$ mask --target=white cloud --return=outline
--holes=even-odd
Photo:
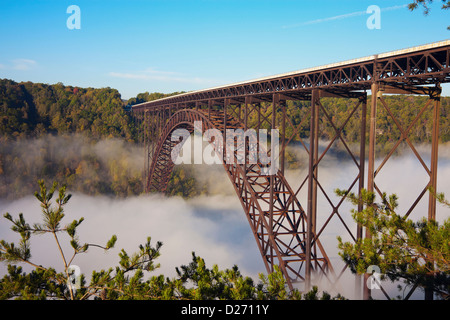
[[[0,63],[0,69],[5,70],[14,70],[25,71],[30,70],[37,66],[38,65],[36,61],[31,59],[17,58],[19,59],[14,59],[9,62],[8,64],[4,64]]]
[[[12,68],[16,70],[20,70],[24,71],[29,70],[36,66],[37,64],[37,62],[33,60],[29,59],[16,59],[12,60],[13,63]]]
[[[99,270],[118,265],[120,249],[124,248],[130,254],[139,250],[138,246],[146,241],[146,236],[152,236],[152,246],[158,241],[163,241],[161,256],[156,262],[161,264],[161,268],[154,271],[152,275],[163,274],[169,277],[176,276],[175,267],[191,263],[191,251],[204,258],[209,268],[216,263],[221,269],[230,268],[236,263],[244,275],[250,276],[256,280],[258,272],[265,272],[264,266],[246,218],[236,196],[218,196],[199,198],[187,201],[180,198],[167,198],[157,195],[151,195],[121,199],[100,196],[94,197],[74,193],[66,208],[62,226],[76,219],[85,218],[78,230],[80,242],[104,245],[111,235],[116,234],[118,238],[115,248],[108,252],[93,247],[85,254],[77,256],[73,263],[81,268],[82,272],[89,276],[93,270]],[[59,269],[63,266],[53,238],[43,235],[32,238],[32,259],[43,266],[53,266]],[[0,212],[9,212],[15,217],[22,211],[26,220],[31,224],[38,222],[41,216],[39,202],[32,196],[11,202],[5,202],[0,199]],[[0,238],[9,241],[18,241],[4,218],[0,225]],[[62,235],[60,240],[67,255],[72,256],[67,236]],[[6,265],[0,263],[0,275],[5,273]],[[218,209],[216,203],[223,204]]]
[[[176,82],[196,84],[206,84],[214,82],[214,80],[201,78],[197,77],[188,77],[178,72],[164,71],[155,70],[151,68],[142,71],[134,72],[129,73],[129,72],[122,73],[120,72],[109,72],[108,75],[112,77],[126,79],[143,80],[147,81],[152,80],[167,82]]]
[[[92,271],[117,265],[119,252],[122,247],[130,254],[138,250],[138,245],[144,242],[147,236],[151,236],[153,245],[158,241],[163,241],[162,254],[158,261],[162,266],[152,274],[163,274],[170,277],[175,276],[175,268],[190,263],[192,250],[205,259],[209,268],[216,262],[222,270],[236,264],[245,276],[249,276],[258,282],[257,273],[265,271],[259,251],[239,201],[222,168],[211,166],[195,166],[195,175],[199,182],[205,183],[214,181],[218,184],[210,191],[222,192],[211,196],[204,196],[186,200],[177,197],[169,198],[157,195],[148,195],[122,199],[103,196],[88,196],[75,193],[66,208],[64,224],[84,216],[85,220],[79,227],[79,241],[104,245],[112,234],[117,234],[118,240],[114,249],[107,253],[92,247],[86,255],[77,256],[73,264],[78,265],[87,277]],[[426,182],[418,172],[423,170],[420,163],[408,152],[402,156],[391,159],[377,177],[377,184],[389,193],[396,192],[399,197],[400,212],[404,212],[411,205]],[[333,195],[334,187],[347,188],[354,177],[350,173],[355,170],[353,162],[338,161],[333,157],[329,158],[325,157],[326,162],[319,169],[320,180],[333,201],[339,201]],[[10,212],[15,218],[22,211],[28,223],[38,222],[41,217],[41,209],[37,200],[31,196],[14,201],[0,200],[0,213]],[[32,244],[33,259],[39,264],[61,268],[62,264],[53,239],[42,234]],[[345,241],[349,240],[339,220],[335,215],[321,237],[321,241],[333,263],[341,261],[337,255],[336,236],[341,234]],[[334,289],[326,289],[330,294],[341,293],[348,298],[352,298],[354,280],[352,275],[345,273],[345,279]],[[450,148],[440,147],[440,177],[450,176]],[[319,206],[318,226],[321,226],[328,217],[330,206],[320,195]],[[13,237],[8,223],[2,218],[0,224],[0,238],[9,241],[18,241],[17,237]],[[344,220],[348,222],[352,231],[356,230],[350,215],[351,204],[344,203],[339,210]],[[290,183],[302,180],[302,169],[287,171],[286,177]],[[450,180],[438,179],[438,192],[450,190]],[[439,205],[437,214],[438,222],[448,217],[448,209]],[[427,199],[419,203],[414,220],[427,210]],[[0,276],[6,272],[6,264],[0,264]],[[429,148],[418,148],[419,153],[429,154]],[[421,187],[414,191],[410,186],[417,186]],[[299,196],[302,205],[306,201]],[[392,295],[399,293],[393,288]],[[61,239],[65,244],[67,239]]]
[[[290,25],[286,25],[281,28],[285,29],[295,28],[297,27],[325,22],[344,19],[367,14],[366,10],[362,11],[355,12],[324,18],[317,19]],[[395,10],[405,8],[407,7],[406,3],[405,5],[401,5],[393,6],[381,9],[382,12]]]
[[[308,21],[301,23],[289,26],[284,26],[284,28],[291,28],[299,26],[307,25],[316,24],[324,22],[342,19],[358,16],[366,14],[366,11],[358,11],[360,12],[355,12],[331,17],[318,19],[314,20]]]

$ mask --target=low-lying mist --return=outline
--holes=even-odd
[[[37,179],[43,179],[49,183],[56,181],[66,184],[71,190],[92,195],[107,194],[117,196],[137,195],[143,191],[142,174],[144,166],[144,148],[117,138],[96,140],[80,134],[54,135],[47,134],[36,138],[11,140],[4,139],[0,141],[0,198],[14,199],[31,194],[36,190],[36,183]]]
[[[160,195],[147,195],[120,199],[103,196],[95,197],[74,193],[65,210],[65,218],[66,224],[83,216],[85,220],[79,227],[80,243],[92,243],[104,245],[113,233],[119,237],[115,248],[105,254],[102,249],[90,248],[87,254],[78,256],[74,262],[88,276],[92,270],[118,265],[118,254],[123,247],[129,254],[138,250],[138,245],[145,242],[147,236],[151,236],[153,245],[158,241],[163,241],[162,254],[158,261],[162,267],[155,273],[170,276],[175,276],[175,267],[191,262],[191,252],[195,251],[198,256],[204,257],[209,264],[216,263],[222,268],[231,267],[236,264],[247,274],[255,275],[261,270],[262,262],[257,248],[239,204],[233,197],[219,195],[208,197],[199,197],[188,201],[178,197],[167,198]],[[32,254],[38,264],[63,267],[53,239],[44,235],[36,237],[32,247]],[[32,196],[13,201],[0,201],[1,212],[9,212],[14,215],[22,212],[29,223],[38,222],[41,216],[41,209],[37,200]],[[9,225],[5,219],[0,225],[0,234],[2,239],[13,240]],[[71,252],[68,246],[67,252]]]
[[[84,274],[89,276],[92,270],[105,269],[118,264],[118,254],[123,247],[129,254],[138,250],[138,245],[144,242],[147,236],[151,236],[154,245],[157,241],[163,241],[162,254],[158,261],[162,266],[153,273],[172,277],[176,275],[175,268],[191,262],[191,251],[205,259],[208,266],[216,263],[222,270],[237,265],[243,274],[257,281],[259,272],[266,272],[263,262],[238,198],[221,165],[192,165],[188,167],[198,184],[207,188],[207,194],[187,199],[154,194],[148,195],[130,195],[123,197],[99,193],[88,195],[76,186],[87,184],[83,179],[92,179],[92,175],[100,177],[103,169],[106,177],[119,176],[140,177],[144,163],[143,149],[115,140],[108,140],[85,144],[79,136],[69,140],[53,140],[53,157],[59,157],[70,167],[70,156],[87,160],[94,155],[97,160],[80,167],[80,176],[73,179],[79,182],[67,190],[74,195],[66,207],[66,224],[81,217],[86,218],[79,228],[80,243],[104,244],[115,233],[118,237],[116,247],[105,254],[102,249],[90,248],[87,254],[78,256],[73,263],[79,266]],[[380,190],[397,194],[399,198],[399,212],[405,212],[428,183],[428,175],[420,164],[409,151],[404,151],[388,161],[375,180]],[[319,168],[319,181],[334,205],[340,200],[334,193],[334,188],[347,189],[356,177],[357,168],[351,159],[331,153],[324,157]],[[321,234],[321,240],[332,262],[342,266],[337,250],[337,236],[341,235],[345,241],[351,239],[340,220],[346,221],[352,233],[356,233],[356,227],[352,220],[350,211],[353,207],[345,202],[339,208],[340,218],[335,214]],[[0,201],[0,213],[8,212],[15,216],[22,212],[29,223],[40,222],[41,210],[39,203],[29,192],[19,197],[10,198],[3,188]],[[38,264],[63,268],[54,240],[44,235],[36,237],[32,244],[33,260]],[[16,147],[13,159],[25,165],[26,170],[45,165],[46,161],[40,158],[40,151],[48,142],[37,140],[21,142],[22,155]],[[450,193],[450,147],[440,146],[438,192]],[[292,151],[300,165],[290,167],[286,172],[286,177],[295,191],[302,182],[306,173],[306,157],[299,147]],[[335,288],[323,284],[318,290],[325,290],[333,294],[339,293],[349,298],[360,298],[354,295],[354,279],[348,269]],[[320,190],[319,194],[318,229],[322,226],[330,215],[331,206]],[[0,223],[0,239],[18,241],[6,220],[2,219]],[[414,219],[427,215],[428,194],[426,194],[410,217]],[[442,221],[448,217],[450,210],[438,205],[437,220]],[[429,147],[419,147],[419,151],[428,164]],[[299,199],[306,210],[306,190],[299,193]],[[0,274],[6,273],[6,264],[0,264]],[[383,295],[373,290],[373,297],[383,299]],[[37,190],[38,185],[27,181],[33,191]],[[116,163],[116,172],[111,167],[111,163]],[[14,173],[20,178],[20,169]],[[392,288],[393,295],[398,294],[396,289]],[[339,274],[341,268],[335,268]],[[3,161],[3,169],[7,166]]]

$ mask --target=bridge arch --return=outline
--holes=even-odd
[[[294,283],[304,282],[307,257],[307,216],[281,171],[277,170],[270,175],[263,171],[268,166],[259,162],[237,161],[238,152],[243,150],[238,147],[233,152],[234,161],[221,161],[224,169],[240,201],[259,249],[268,274],[273,271],[275,264],[279,266],[284,275],[288,285],[292,290]],[[225,115],[223,110],[207,110],[183,109],[176,112],[167,120],[159,133],[159,137],[153,147],[153,156],[150,162],[149,173],[147,179],[147,191],[164,193],[167,189],[170,175],[175,165],[172,159],[172,151],[176,146],[180,147],[180,141],[172,141],[172,133],[177,129],[183,128],[192,133],[194,129],[194,124],[198,121],[202,123],[202,135],[206,130],[215,129],[225,134],[225,129],[241,129],[245,127],[230,115]],[[312,235],[311,245],[319,249],[317,251],[309,250],[311,253],[310,268],[324,275],[333,268],[319,239]],[[245,160],[250,151],[244,144]],[[222,158],[225,153],[226,146],[222,143],[223,153],[218,152]],[[221,141],[216,141],[212,144],[217,152],[217,144]]]

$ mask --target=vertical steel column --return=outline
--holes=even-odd
[[[230,100],[228,99],[224,99],[224,104],[223,106],[224,112],[223,127],[224,125],[223,132],[223,159],[224,163],[228,163],[229,159],[227,159],[228,154],[227,145],[227,136],[226,132],[227,126],[227,108],[230,102]]]
[[[148,192],[147,181],[149,173],[150,161],[149,163],[150,157],[150,129],[151,131],[150,123],[149,112],[146,108],[144,111],[144,145],[145,155],[144,174],[144,178],[143,183],[145,192]]]
[[[373,83],[371,87],[371,112],[370,116],[369,139],[369,144],[368,167],[368,177],[367,190],[374,192],[375,163],[375,156],[376,134],[376,124],[377,110],[377,106],[379,91],[379,87],[378,83]]]
[[[361,121],[360,136],[360,159],[359,163],[360,167],[359,186],[359,195],[361,195],[361,191],[364,187],[365,167],[365,159],[366,137],[366,125],[367,103],[367,93],[361,98],[362,102],[361,113],[361,118],[360,123]],[[357,230],[357,239],[362,239],[362,226],[358,223]],[[358,205],[358,210],[360,213],[363,209],[363,204],[361,201]]]
[[[244,132],[246,132],[248,128],[248,105],[251,104],[251,97],[247,96],[245,97],[244,106]],[[247,168],[249,149],[249,144],[245,139],[245,135],[244,137],[245,155],[243,167],[244,173],[246,177],[247,174]]]
[[[244,130],[245,132],[248,128],[248,105],[251,104],[251,97],[247,96],[245,98],[245,103],[244,101],[245,106],[244,113]]]
[[[257,127],[256,129],[258,133],[259,133],[261,122],[261,104],[259,103],[257,103],[257,112],[258,110],[257,117]]]
[[[314,176],[315,146],[316,145],[315,141],[317,128],[316,127],[317,108],[318,90],[312,90],[311,100],[311,104],[310,133],[309,160],[308,177],[308,190],[307,213],[307,217],[306,254],[305,277],[305,290],[309,290],[311,286],[311,277],[312,265],[311,261],[312,255],[312,243],[313,229],[314,201],[313,197],[314,193]]]
[[[211,115],[212,100],[209,99],[208,102],[208,120],[211,120],[210,114]]]
[[[275,175],[270,171],[269,181],[270,185],[270,191],[269,198],[270,196],[269,211],[269,237],[273,240],[273,233],[274,225],[273,221],[274,201],[274,188],[275,178],[274,180]],[[272,110],[271,129],[276,129],[276,111],[279,100],[279,94],[273,94],[272,99]],[[277,155],[274,154],[272,136],[271,137],[270,156],[272,160],[270,164],[272,166],[274,165],[273,160]],[[271,246],[270,251],[271,249],[272,265],[274,260],[273,258],[275,255],[273,246]],[[280,265],[282,261],[280,259],[279,263]]]
[[[360,199],[361,197],[361,191],[364,187],[365,169],[365,159],[366,137],[366,130],[367,98],[367,94],[363,94],[365,95],[359,99],[362,100],[361,115],[360,126],[361,124],[360,133],[360,141],[359,172],[359,184],[358,193]],[[355,288],[356,295],[359,296],[361,292],[361,276],[356,275]],[[357,229],[357,240],[362,239],[362,232],[363,234],[362,226],[358,222]],[[361,212],[363,209],[363,204],[361,200],[358,205],[358,212]]]
[[[431,152],[430,181],[429,185],[433,190],[433,192],[436,192],[437,184],[437,178],[438,156],[439,133],[441,101],[440,100],[440,91],[438,95],[433,97],[434,101],[433,116],[432,146]],[[429,197],[428,220],[436,220],[436,199],[434,194],[430,193]]]
[[[314,141],[314,159],[313,166],[314,164],[313,177],[313,186],[312,193],[313,197],[312,208],[312,217],[311,215],[312,223],[312,232],[315,236],[317,234],[316,230],[317,222],[317,202],[318,194],[317,190],[318,182],[318,163],[319,141],[319,120],[320,102],[322,91],[317,90],[317,92],[314,109],[315,114],[314,118],[315,122]],[[312,249],[314,256],[316,256],[316,241],[313,241],[314,245]]]
[[[377,104],[380,92],[379,91],[379,83],[374,82],[371,87],[371,111],[370,116],[369,139],[369,145],[368,168],[368,175],[367,190],[373,192],[375,184],[374,180],[375,176],[375,156],[376,134]],[[364,274],[363,293],[363,299],[366,300],[370,299],[371,292],[367,285],[367,280],[369,277],[368,273]],[[371,236],[369,231],[366,227],[366,232],[365,237],[370,238]]]
[[[287,114],[286,113],[286,101],[282,101],[284,102],[280,102],[282,110],[282,115],[281,130],[282,148],[281,146],[280,162],[281,164],[280,169],[282,174],[284,175],[285,171],[285,157],[286,141],[285,137],[286,121]]]
[[[242,115],[241,104],[239,104],[238,109],[239,112],[238,117],[239,122],[240,122],[243,120],[241,119]]]
[[[439,133],[440,109],[441,105],[440,98],[440,89],[436,96],[434,92],[431,98],[434,99],[433,116],[432,144],[431,154],[430,177],[429,187],[432,188],[433,192],[430,192],[429,199],[428,217],[428,221],[436,220],[436,199],[434,194],[437,190],[437,177],[438,155]],[[434,293],[431,288],[425,287],[425,300],[434,300]],[[434,264],[433,262],[428,262],[429,267],[432,269]],[[431,281],[430,282],[434,281],[432,274],[427,281]]]

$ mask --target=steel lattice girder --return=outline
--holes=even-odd
[[[397,53],[375,56],[350,63],[343,63],[286,75],[183,94],[133,106],[135,114],[147,113],[144,123],[145,129],[144,139],[148,145],[150,141],[160,141],[149,148],[149,160],[158,179],[147,185],[153,190],[162,190],[173,167],[167,157],[171,145],[162,146],[164,136],[170,128],[168,124],[179,109],[178,123],[184,119],[187,127],[197,118],[215,119],[216,124],[223,130],[231,124],[232,120],[227,113],[227,109],[246,129],[249,112],[258,112],[257,128],[263,124],[275,128],[274,113],[263,115],[261,103],[266,102],[282,106],[286,100],[308,100],[315,101],[314,94],[319,94],[319,100],[313,104],[326,116],[336,132],[336,137],[345,143],[340,134],[341,127],[335,126],[320,102],[320,96],[329,96],[364,99],[364,103],[354,106],[353,113],[358,107],[362,107],[361,138],[366,136],[366,90],[372,91],[369,138],[368,177],[367,186],[369,190],[377,189],[374,179],[382,166],[375,170],[374,163],[375,125],[377,102],[389,113],[389,108],[381,97],[381,93],[394,94],[413,94],[428,95],[434,103],[432,155],[431,166],[424,168],[430,176],[430,181],[408,211],[407,216],[423,196],[427,187],[436,187],[438,139],[439,135],[440,83],[450,82],[450,41],[418,50],[406,50]],[[282,157],[286,146],[292,139],[299,139],[306,151],[310,153],[310,173],[297,192],[290,191],[282,173],[271,178],[261,177],[259,166],[229,166],[225,168],[243,205],[268,271],[272,271],[275,264],[279,264],[291,287],[294,280],[307,278],[310,271],[303,271],[315,261],[314,267],[321,270],[333,269],[323,249],[319,248],[322,254],[319,258],[312,249],[326,224],[316,233],[315,229],[308,225],[313,219],[307,218],[296,198],[298,192],[306,182],[314,187],[323,190],[315,172],[320,160],[311,147],[317,140],[317,131],[310,134],[310,145],[308,149],[298,134],[300,126],[314,115],[311,111],[296,127],[283,111],[283,126],[290,125],[294,131],[290,137],[283,137]],[[350,151],[350,155],[359,169],[359,175],[352,184],[359,180],[359,191],[364,185],[364,159],[365,139],[361,139],[360,158],[359,164]],[[433,220],[435,209],[435,200],[430,193],[428,216]],[[404,128],[397,125],[402,133],[401,140],[407,142],[414,151],[407,136],[410,127]],[[286,225],[297,227],[301,226],[299,231],[290,234]],[[317,199],[317,192],[308,194],[308,201]],[[362,238],[362,229],[358,226],[356,239]],[[326,222],[335,214],[338,207],[330,203],[334,210]],[[308,218],[315,212],[308,207]],[[418,116],[432,104],[428,102]],[[311,233],[309,240],[306,235],[310,229]],[[240,109],[245,109],[242,118]],[[278,207],[278,199],[283,199]],[[258,192],[248,186],[257,188]],[[162,159],[156,160],[160,154]],[[213,106],[219,106],[216,111]]]
[[[223,161],[223,165],[231,181],[240,200],[268,271],[272,273],[274,265],[279,265],[287,280],[288,284],[291,288],[293,283],[305,279],[304,270],[306,260],[306,214],[296,198],[294,193],[279,170],[275,175],[269,176],[262,173],[263,164],[259,163],[253,164],[240,164],[237,160],[237,155],[242,146],[238,146],[234,151],[235,161],[231,165]],[[156,147],[148,178],[147,187],[148,191],[165,192],[174,165],[170,156],[172,150],[176,144],[170,139],[171,134],[175,129],[192,127],[195,121],[202,121],[204,130],[216,128],[222,132],[225,127],[223,111],[210,111],[208,116],[208,111],[183,109],[174,113],[165,124]],[[312,260],[316,269],[325,273],[332,267],[318,238],[313,243],[319,247],[320,257],[314,253]],[[242,124],[227,114],[227,127],[243,128]]]
[[[235,99],[243,104],[245,97],[251,96],[266,101],[270,101],[274,93],[282,94],[292,99],[300,99],[315,89],[324,89],[334,93],[348,96],[350,92],[355,91],[370,90],[372,83],[376,82],[408,86],[427,85],[450,82],[450,41],[446,40],[432,45],[391,52],[367,57],[300,71],[218,87],[190,92],[148,102],[133,106],[134,111],[143,108],[180,104],[194,104],[201,101],[206,102],[212,99]]]

